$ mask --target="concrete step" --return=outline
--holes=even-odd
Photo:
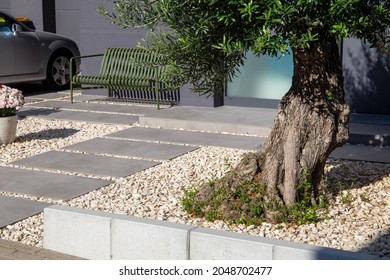
[[[358,123],[354,123],[350,122],[350,133],[348,143],[354,145],[361,145],[380,146],[384,147],[386,146],[390,146],[390,125],[378,124]]]
[[[362,161],[372,162],[385,163],[390,163],[390,147],[378,147],[359,145],[349,145],[347,144],[342,147],[338,148],[331,153],[330,157],[333,158]]]
[[[212,108],[199,107],[181,106],[158,111],[154,111],[144,116],[140,116],[139,120],[140,126],[155,128],[174,129],[193,130],[211,132],[221,132],[241,134],[256,135],[263,137],[267,137],[271,130],[276,113],[276,109],[268,109],[250,108],[227,106]]]

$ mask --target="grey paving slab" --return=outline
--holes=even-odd
[[[156,160],[168,160],[179,156],[199,148],[197,147],[169,144],[151,143],[117,139],[95,138],[90,140],[89,140],[65,147],[65,149],[87,152],[108,154],[142,158]]]
[[[345,145],[345,146],[338,148],[331,153],[330,157],[343,159],[354,160],[374,162],[386,163],[390,163],[390,148],[380,147],[365,146],[353,145]]]
[[[194,130],[216,132],[224,132],[259,135],[267,137],[273,125],[276,114],[276,109],[252,108],[247,108],[228,106],[213,108],[181,106],[153,112],[145,116],[140,116],[140,125],[155,128],[160,127],[168,129],[175,129]]]
[[[28,104],[29,103],[40,101],[43,101],[43,99],[35,98],[24,97],[25,105],[26,107]]]
[[[7,225],[15,223],[21,220],[39,213],[43,211],[44,208],[50,206],[51,204],[35,201],[13,197],[0,196],[0,228],[7,226]]]
[[[69,171],[95,175],[120,177],[124,177],[130,175],[158,164],[158,163],[150,161],[127,159],[103,156],[55,151],[51,151],[42,154],[13,162],[13,164],[24,166],[43,168],[47,169]]]
[[[31,104],[26,105],[27,107],[54,108],[58,109],[81,110],[100,112],[117,113],[140,115],[144,115],[156,111],[157,109],[153,107],[147,106],[140,106],[129,104],[122,103],[112,104],[108,104],[93,102],[79,102],[71,103],[66,100],[62,101],[48,101]]]
[[[117,132],[107,136],[114,137],[142,140],[166,142],[171,143],[177,143],[197,145],[208,146],[228,147],[229,148],[246,149],[250,150],[257,149],[264,143],[266,138],[260,137],[243,136],[212,133],[192,132],[188,131],[174,130],[138,127],[135,127]]]
[[[27,93],[26,92],[25,97],[31,99],[45,100],[50,99],[63,98],[69,96],[69,94],[62,92],[48,92],[46,93]]]
[[[32,195],[38,197],[44,197],[67,200],[84,194],[96,189],[103,187],[111,183],[111,181],[88,178],[52,173],[29,170],[7,167],[0,167],[0,176],[1,180],[0,187],[0,191],[12,192],[15,193]]]
[[[139,121],[139,117],[137,116],[124,115],[116,114],[100,113],[92,112],[72,111],[68,111],[55,109],[49,109],[31,108],[27,107],[22,108],[18,115],[22,117],[38,117],[50,119],[55,119],[75,121],[82,121],[96,123],[119,124],[131,125]]]
[[[74,95],[74,102],[94,101],[103,100],[107,99],[107,97],[106,95],[102,96],[103,95],[86,94],[77,94],[79,95]],[[70,101],[70,98],[67,100]]]

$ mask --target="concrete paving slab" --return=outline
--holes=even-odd
[[[226,106],[214,108],[181,106],[153,112],[145,116],[140,116],[140,125],[155,128],[161,127],[167,129],[175,129],[194,130],[214,132],[223,132],[245,134],[260,135],[267,138],[273,124],[276,113],[276,109],[255,108],[246,108],[230,106]]]
[[[74,95],[74,102],[79,102],[92,101],[96,101],[108,99],[106,95],[102,96],[103,95],[85,94],[80,94],[78,95]],[[69,99],[66,100],[69,102],[70,102],[70,92],[69,94]]]
[[[95,123],[119,124],[130,125],[138,122],[139,118],[138,116],[122,115],[117,114],[99,113],[93,112],[71,111],[63,111],[56,109],[45,109],[24,107],[18,114],[19,116],[24,117],[38,117],[50,119],[57,119],[73,121],[79,121]]]
[[[65,147],[67,149],[77,151],[108,154],[132,157],[136,157],[154,160],[168,160],[182,155],[189,152],[197,149],[198,147],[168,144],[151,143],[127,140],[99,138],[96,138],[89,140]]]
[[[52,173],[29,170],[25,170],[17,168],[5,167],[0,167],[0,176],[1,180],[0,187],[0,191],[12,192],[15,193],[32,195],[38,197],[44,197],[67,200],[82,195],[91,191],[105,186],[111,183],[111,181],[88,178]]]
[[[259,149],[266,139],[263,137],[259,137],[243,136],[212,133],[192,132],[188,131],[174,130],[137,127],[128,129],[108,135],[108,136],[113,137],[132,139],[140,140],[155,141],[196,145],[207,146],[214,146],[232,148],[252,150],[255,149]]]
[[[69,94],[62,92],[48,92],[46,93],[25,93],[25,97],[30,99],[34,99],[43,100],[52,99],[63,98],[69,96]]]
[[[34,98],[24,97],[25,105],[26,107],[29,103],[36,102],[40,102],[45,100],[43,99],[38,99]]]
[[[338,148],[330,154],[330,158],[337,158],[351,160],[355,160],[373,162],[390,163],[390,148],[380,147],[365,146],[353,145],[345,145],[345,146]]]
[[[108,104],[93,102],[79,102],[71,103],[66,100],[62,101],[48,101],[31,104],[26,105],[26,107],[43,108],[68,109],[66,110],[83,110],[96,112],[120,113],[125,114],[144,115],[156,111],[157,109],[153,107],[147,106],[139,106],[126,103]]]
[[[13,162],[13,164],[55,170],[59,170],[83,173],[88,174],[105,176],[124,177],[130,175],[158,164],[158,163],[150,161],[127,159],[104,156],[55,151],[51,151],[42,154]]]
[[[7,226],[7,225],[15,223],[21,220],[26,218],[37,214],[43,211],[44,208],[50,206],[51,204],[35,201],[24,199],[4,196],[0,196],[0,228]]]

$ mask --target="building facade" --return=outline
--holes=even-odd
[[[145,36],[146,30],[131,32],[109,23],[107,19],[95,11],[103,0],[0,0],[0,9],[13,15],[27,17],[32,20],[37,30],[53,32],[69,37],[78,43],[82,55],[101,53],[108,47],[135,47],[140,40]],[[292,58],[289,54],[279,59],[263,56],[259,58],[249,53],[247,59],[238,76],[231,82],[227,84],[225,96],[208,98],[191,93],[189,86],[184,86],[181,90],[181,105],[202,106],[210,107],[224,105],[229,105],[267,107],[276,107],[280,99],[290,86],[292,73]],[[356,39],[347,39],[342,44],[341,51],[345,81],[346,101],[351,107],[352,112],[390,115],[390,56],[386,54],[381,54]],[[92,60],[82,63],[82,73],[96,74],[99,69],[100,61]]]

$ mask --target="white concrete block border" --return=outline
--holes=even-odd
[[[232,259],[241,260],[250,259],[277,260],[354,259],[359,260],[376,259],[374,256],[310,245],[248,235],[201,228],[193,226],[102,212],[63,206],[52,206],[44,209],[44,234],[43,247],[47,249],[88,259],[101,260],[117,259],[128,260],[181,260]]]

